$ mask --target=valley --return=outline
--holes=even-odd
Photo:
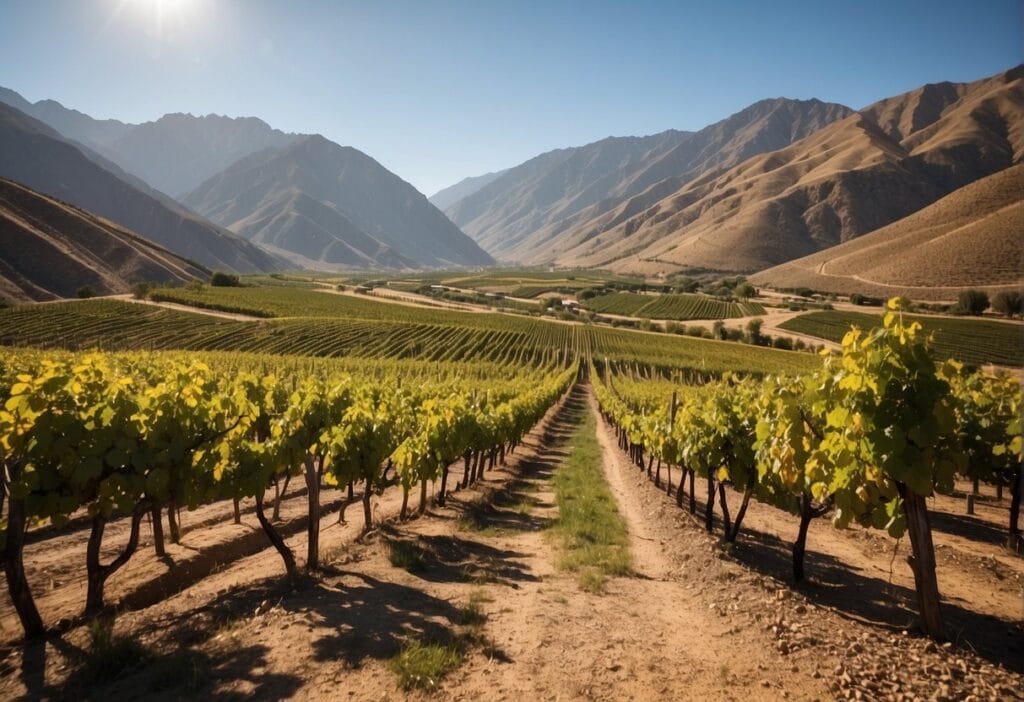
[[[130,3],[25,3],[0,10],[0,123],[0,653],[0,700],[139,700],[1024,700],[1024,75],[1012,4],[892,4],[881,17],[849,6],[669,4],[243,3],[150,0]]]

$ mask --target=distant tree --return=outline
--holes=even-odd
[[[584,289],[578,293],[578,300],[587,300],[591,299],[599,294],[596,288],[588,288]]]
[[[749,343],[755,345],[764,345],[766,340],[761,331],[763,322],[760,318],[754,318],[749,321],[746,326],[746,338]]]
[[[76,297],[82,299],[92,298],[96,296],[96,293],[92,287],[88,286],[83,286],[76,291]]]
[[[203,283],[198,280],[194,280],[187,283],[184,287],[186,290],[191,291],[197,292],[203,290]]]
[[[852,293],[849,298],[851,304],[858,305],[865,305],[865,297],[858,293]]]
[[[974,290],[965,290],[960,293],[955,311],[960,314],[975,315],[980,315],[988,308],[990,304],[988,296],[984,291]]]
[[[793,341],[791,338],[783,336],[778,336],[773,339],[772,345],[774,348],[788,350],[793,350]]]
[[[758,292],[754,286],[747,281],[743,281],[736,286],[734,290],[734,294],[741,299],[747,299],[758,296]]]
[[[665,332],[673,334],[686,334],[686,327],[685,325],[675,321],[669,321],[665,323]]]
[[[240,281],[238,275],[228,273],[219,271],[215,271],[212,275],[210,281],[210,285],[217,287],[240,287]]]
[[[724,331],[725,326],[723,320],[716,320],[712,326],[712,334],[713,338],[722,340],[726,339]]]
[[[992,301],[992,308],[997,312],[1009,318],[1024,314],[1024,298],[1020,292],[1016,291],[1004,291],[995,295]]]
[[[156,283],[150,282],[137,282],[132,287],[132,294],[135,299],[146,299],[151,291],[156,287]]]

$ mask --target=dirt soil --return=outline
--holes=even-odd
[[[283,580],[283,567],[249,512],[234,526],[229,504],[214,504],[184,515],[186,534],[164,562],[155,558],[150,542],[108,584],[108,598],[122,605],[114,628],[143,648],[139,661],[107,683],[90,680],[82,662],[89,635],[77,622],[45,642],[23,648],[13,641],[15,623],[6,599],[0,611],[8,653],[0,668],[0,698],[239,699],[442,699],[447,700],[626,699],[1024,699],[1024,562],[1002,547],[1007,500],[982,499],[975,517],[964,517],[961,502],[951,499],[933,504],[940,580],[952,643],[942,646],[916,635],[905,542],[893,558],[893,540],[860,531],[838,532],[822,520],[812,525],[808,548],[808,583],[794,590],[788,583],[788,544],[797,527],[793,516],[753,503],[738,544],[729,550],[704,531],[700,512],[694,518],[617,450],[613,431],[599,420],[597,432],[604,451],[604,472],[631,534],[632,574],[610,580],[603,594],[582,591],[575,575],[559,570],[560,546],[544,529],[558,513],[549,478],[572,449],[568,441],[584,414],[597,408],[584,383],[548,414],[505,465],[488,471],[484,480],[406,523],[394,520],[400,495],[394,489],[379,499],[380,528],[359,540],[360,505],[349,508],[347,525],[337,525],[335,513],[324,514],[320,572],[291,585]],[[29,548],[28,565],[45,621],[74,617],[84,601],[84,584],[77,579],[84,556],[85,524],[43,535]],[[430,691],[403,691],[388,663],[410,639],[449,643],[462,649],[463,661]],[[294,483],[282,508],[282,525],[301,563],[305,551],[304,498]],[[393,565],[390,557],[396,543],[420,556],[410,571]],[[108,541],[119,544],[125,526],[114,524]],[[472,622],[466,614],[472,601],[483,610]]]

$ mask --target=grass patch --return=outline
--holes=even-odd
[[[389,561],[392,566],[409,571],[422,571],[426,566],[425,550],[415,542],[400,540],[388,540],[386,544]]]
[[[596,427],[592,413],[586,412],[583,421],[570,440],[571,453],[554,475],[553,482],[559,513],[551,528],[552,532],[562,543],[563,553],[558,566],[576,574],[581,588],[590,592],[602,592],[608,577],[628,574],[630,567],[627,528],[604,478],[602,452],[596,436]]]
[[[406,690],[418,689],[429,690],[435,689],[443,677],[462,662],[463,652],[457,644],[427,643],[414,640],[407,643],[397,655],[389,661],[389,668],[398,676],[401,687]]]
[[[483,608],[484,604],[492,600],[483,590],[478,589],[471,592],[468,600],[466,604],[459,608],[456,618],[456,623],[463,626],[470,627],[481,627],[487,620],[488,616]]]

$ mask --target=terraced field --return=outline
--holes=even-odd
[[[758,303],[748,302],[728,302],[701,295],[679,294],[648,295],[624,292],[617,292],[596,297],[586,302],[585,307],[596,312],[660,319],[677,320],[716,319],[735,318],[766,314],[763,306]]]
[[[1024,325],[993,321],[919,316],[910,317],[921,323],[924,330],[932,335],[936,351],[943,357],[954,358],[973,364],[993,363],[1001,365],[1024,366]],[[833,310],[813,312],[795,317],[779,325],[782,329],[838,342],[853,325],[865,329],[880,325],[882,318],[878,315]]]

